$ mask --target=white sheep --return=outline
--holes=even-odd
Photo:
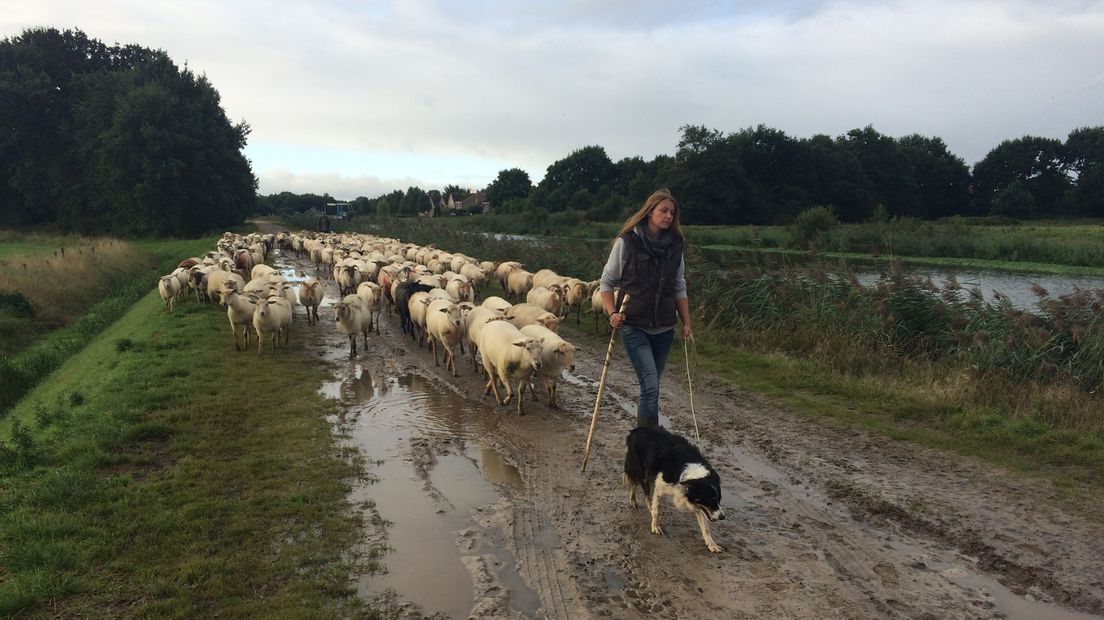
[[[216,268],[207,275],[206,291],[208,300],[212,300],[217,299],[222,289],[226,286],[233,286],[239,291],[244,290],[246,282],[242,276],[232,271],[226,271]]]
[[[444,349],[446,359],[446,369],[451,369],[453,376],[459,376],[455,359],[455,348],[460,343],[464,333],[463,310],[459,304],[451,301],[440,299],[435,299],[428,305],[426,315],[426,326],[427,336],[430,341],[436,367],[438,365],[437,346],[439,342]]]
[[[526,336],[510,323],[503,321],[489,321],[483,327],[478,346],[487,378],[485,389],[485,395],[493,392],[496,399],[501,405],[507,405],[514,394],[511,385],[511,381],[517,381],[517,415],[523,415],[523,388],[533,374],[541,368],[541,354],[543,346],[542,340]],[[501,399],[496,384],[496,380],[502,383],[506,391],[506,399]]]
[[[261,263],[254,265],[250,273],[251,280],[259,278],[259,277],[273,275],[278,273],[277,269],[265,264]]]
[[[274,295],[265,299],[258,299],[253,316],[253,324],[258,340],[258,357],[262,354],[264,336],[268,335],[271,340],[273,353],[279,345],[282,335],[283,345],[288,343],[290,326],[292,321],[292,310],[290,305],[284,297]]]
[[[529,290],[533,288],[533,274],[520,268],[512,271],[508,274],[506,289],[512,298],[519,299],[524,299]]]
[[[494,273],[501,286],[505,290],[507,290],[508,277],[510,273],[516,270],[523,269],[523,265],[516,261],[506,261],[499,264],[495,269]]]
[[[355,294],[363,300],[365,310],[368,314],[368,329],[370,330],[374,328],[377,335],[380,335],[379,326],[379,319],[382,309],[383,299],[382,288],[374,282],[366,281],[360,283]]]
[[[552,285],[561,285],[565,278],[552,270],[548,269],[542,269],[533,274],[533,288],[538,287],[551,288]]]
[[[240,293],[232,287],[226,287],[220,293],[220,304],[226,307],[234,341],[235,349],[239,351],[247,350],[249,346],[250,335],[249,326],[253,319],[256,308],[257,298],[252,296]],[[244,346],[239,345],[237,327],[241,325],[244,337]]]
[[[174,275],[170,274],[159,278],[158,287],[159,293],[164,302],[164,307],[166,311],[171,312],[177,299],[180,295],[181,288],[179,279]]]
[[[357,353],[356,338],[358,333],[362,334],[365,348],[367,348],[367,337],[368,327],[367,312],[360,297],[356,295],[348,295],[334,305],[336,327],[339,332],[348,337],[350,345],[350,358],[356,357]]]
[[[504,312],[513,306],[512,303],[498,296],[490,296],[483,300],[480,305],[484,307],[501,310]]]
[[[483,327],[488,321],[501,320],[505,320],[505,310],[492,308],[483,306],[479,306],[472,309],[465,317],[465,331],[466,339],[470,346],[471,359],[473,370],[479,371],[475,357],[478,347],[478,339]]]
[[[473,299],[470,300],[474,302],[474,295],[481,290],[486,280],[486,276],[478,266],[470,263],[464,263],[461,267],[458,273],[468,279],[473,290]]]
[[[534,375],[542,379],[548,400],[549,407],[558,408],[556,399],[557,391],[557,382],[564,368],[574,372],[575,355],[576,347],[567,342],[554,332],[540,325],[530,325],[523,327],[520,331],[527,336],[542,340],[541,367]],[[535,401],[537,398],[531,382],[529,388]]]
[[[599,289],[595,288],[592,293],[591,298],[591,311],[594,317],[595,325],[595,331],[598,330],[599,319],[606,317],[606,310],[603,298]],[[615,288],[614,293],[615,301],[619,294],[619,288]],[[608,320],[604,322],[609,332],[609,325]]]
[[[564,316],[565,305],[563,292],[559,285],[553,284],[551,288],[539,287],[534,287],[526,294],[526,303],[538,306],[559,317]]]
[[[444,290],[456,301],[461,301],[474,302],[474,292],[471,283],[464,277],[457,274],[447,282]]]
[[[542,325],[553,331],[556,331],[560,322],[560,318],[537,305],[526,303],[517,304],[506,310],[506,317],[509,322],[519,329],[527,325],[538,324]]]
[[[576,324],[580,324],[580,318],[583,307],[591,298],[591,294],[598,286],[600,282],[596,281],[588,283],[576,278],[567,278],[564,283],[565,297],[565,317],[571,310],[575,310],[576,316]]]
[[[419,291],[412,294],[409,298],[407,305],[411,322],[413,325],[413,335],[420,349],[425,339],[426,329],[426,310],[429,304],[434,299],[428,292]]]

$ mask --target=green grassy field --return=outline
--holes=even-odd
[[[327,418],[334,406],[317,393],[327,371],[301,348],[301,335],[292,332],[290,349],[261,357],[233,351],[223,310],[189,302],[166,314],[157,293],[152,291],[62,365],[0,421],[0,507],[0,615],[27,617],[134,617],[189,618],[217,616],[283,618],[322,617],[375,617],[355,599],[353,570],[372,570],[353,556],[360,530],[359,513],[345,502],[351,480],[363,474],[363,464],[339,446]]]

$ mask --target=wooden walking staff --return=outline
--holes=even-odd
[[[611,329],[610,339],[600,377],[597,393],[596,401],[584,452],[584,458],[581,471],[585,472],[586,467],[596,426],[599,409],[614,343],[615,336],[618,329]],[[616,313],[621,313],[628,299],[629,295],[625,294],[615,312]]]

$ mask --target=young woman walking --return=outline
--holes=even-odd
[[[627,220],[615,239],[600,281],[600,290],[611,327],[620,329],[621,337],[640,383],[640,398],[638,406],[638,426],[659,426],[659,382],[675,333],[677,322],[681,320],[681,335],[685,340],[691,337],[690,313],[684,273],[683,240],[677,202],[667,189],[655,192],[646,199],[641,209]],[[614,290],[620,286],[620,294],[630,296],[621,312],[616,311],[621,299],[615,299]]]

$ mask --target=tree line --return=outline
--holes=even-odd
[[[177,67],[165,52],[132,45],[106,45],[78,30],[30,29],[0,42],[0,227],[21,228],[45,227],[86,234],[193,236],[241,223],[256,207],[256,180],[243,151],[250,128],[245,122],[231,124],[221,106],[219,94],[206,78]]]
[[[516,168],[502,170],[483,191],[496,213],[554,213],[573,209],[593,221],[619,220],[636,209],[644,198],[658,187],[670,187],[680,201],[685,222],[695,224],[784,224],[813,207],[827,207],[839,221],[854,222],[897,217],[933,220],[951,216],[999,216],[1019,219],[1104,217],[1104,126],[1074,129],[1065,141],[1033,136],[1003,141],[972,168],[949,150],[941,138],[911,135],[895,139],[867,126],[834,138],[823,134],[799,139],[763,125],[727,134],[701,126],[683,126],[674,156],[660,155],[649,161],[637,156],[613,162],[602,146],[586,146],[549,165],[542,181],[534,185],[526,171]],[[439,194],[412,187],[370,199],[361,197],[353,201],[355,214],[411,216],[427,212],[426,196]],[[261,198],[274,211],[277,204],[292,205],[294,194]],[[319,202],[307,200],[291,211],[301,211]]]
[[[177,67],[164,52],[134,45],[108,46],[78,30],[34,29],[0,42],[0,228],[52,227],[64,232],[191,236],[237,224],[253,213],[299,213],[335,200],[329,195],[283,193],[257,197],[257,180],[242,152],[250,129],[246,122],[230,123],[221,107],[219,95],[205,77]],[[504,213],[553,213],[570,210],[594,221],[620,220],[657,187],[670,187],[679,198],[687,224],[782,224],[815,206],[830,209],[841,222],[896,217],[935,219],[955,215],[1037,218],[1104,217],[1104,126],[1073,129],[1065,140],[1031,136],[1001,142],[971,169],[936,136],[885,136],[870,126],[835,137],[820,134],[800,139],[764,125],[728,133],[702,126],[683,125],[674,154],[612,161],[602,146],[587,145],[550,164],[538,184],[519,168],[505,169],[483,190],[494,211]],[[460,200],[468,193],[455,185],[440,190],[411,187],[373,198],[359,197],[351,202],[354,214],[408,216],[438,210],[443,195]]]

